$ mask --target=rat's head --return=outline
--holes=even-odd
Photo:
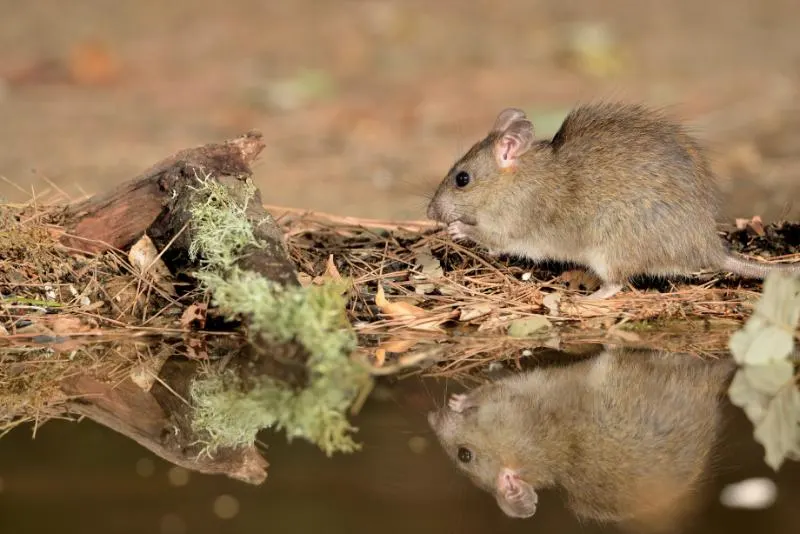
[[[534,140],[533,125],[522,110],[508,107],[499,114],[494,125],[487,136],[473,146],[450,170],[439,186],[427,209],[428,218],[446,223],[461,221],[467,224],[478,224],[478,212],[491,211],[496,200],[498,209],[503,209],[504,202],[497,198],[499,192],[510,189],[503,185],[513,180],[522,155],[530,149]]]
[[[494,494],[501,509],[509,516],[523,518],[532,516],[536,510],[538,497],[531,479],[533,475],[522,468],[523,458],[525,465],[536,461],[536,447],[531,445],[534,436],[521,436],[513,413],[508,413],[508,403],[500,400],[484,397],[477,403],[475,398],[465,395],[454,395],[448,405],[428,414],[428,421],[445,451],[461,471],[467,475],[477,486]]]

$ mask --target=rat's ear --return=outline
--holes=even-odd
[[[525,116],[520,110],[511,110],[518,112],[504,129],[496,131],[499,135],[494,148],[495,155],[498,166],[505,169],[516,165],[518,158],[524,154],[531,146],[534,140],[534,132],[532,123]],[[500,124],[506,112],[510,112],[506,109],[498,118],[496,125]]]
[[[527,120],[525,113],[521,109],[515,108],[506,108],[499,113],[493,126],[491,132],[494,133],[500,133],[504,132],[514,123],[520,120]]]

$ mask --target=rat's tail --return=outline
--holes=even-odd
[[[720,267],[723,270],[745,277],[762,279],[772,272],[780,272],[788,274],[800,274],[800,263],[788,264],[766,264],[728,254],[724,258]]]

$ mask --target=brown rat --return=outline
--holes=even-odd
[[[494,494],[501,509],[510,517],[531,517],[539,506],[537,490],[557,487],[564,491],[571,509],[580,517],[602,521],[643,522],[662,526],[681,514],[681,508],[691,504],[691,495],[705,473],[720,425],[720,398],[736,367],[731,360],[702,360],[693,356],[653,351],[609,348],[594,359],[566,366],[540,369],[514,375],[477,388],[464,395],[453,395],[447,406],[429,414],[428,419],[447,455],[480,487]]]
[[[662,114],[639,105],[606,103],[581,106],[571,112],[551,140],[535,140],[533,126],[522,110],[511,108],[501,111],[488,135],[473,146],[448,172],[428,206],[428,217],[447,224],[453,239],[469,239],[488,248],[492,253],[517,255],[536,260],[550,259],[588,265],[604,283],[590,298],[607,298],[619,292],[630,277],[641,274],[664,276],[684,275],[710,268],[728,271],[745,277],[762,278],[774,269],[800,273],[800,265],[767,265],[730,254],[715,231],[720,195],[702,148],[682,127]]]

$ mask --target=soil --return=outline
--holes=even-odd
[[[0,195],[15,201],[61,189],[73,198],[108,189],[179,149],[234,137],[254,128],[264,132],[267,147],[254,168],[266,202],[363,217],[423,218],[426,198],[457,155],[486,131],[500,108],[513,104],[530,111],[540,135],[551,134],[563,113],[578,101],[606,98],[635,99],[664,107],[690,124],[709,146],[726,195],[725,219],[761,215],[764,221],[800,217],[800,119],[797,92],[800,41],[797,37],[795,0],[638,2],[634,1],[524,0],[455,2],[298,0],[291,2],[184,0],[110,3],[102,0],[17,2],[0,0],[0,11],[15,13],[0,20],[0,124]],[[586,45],[581,53],[569,51],[576,25]]]

